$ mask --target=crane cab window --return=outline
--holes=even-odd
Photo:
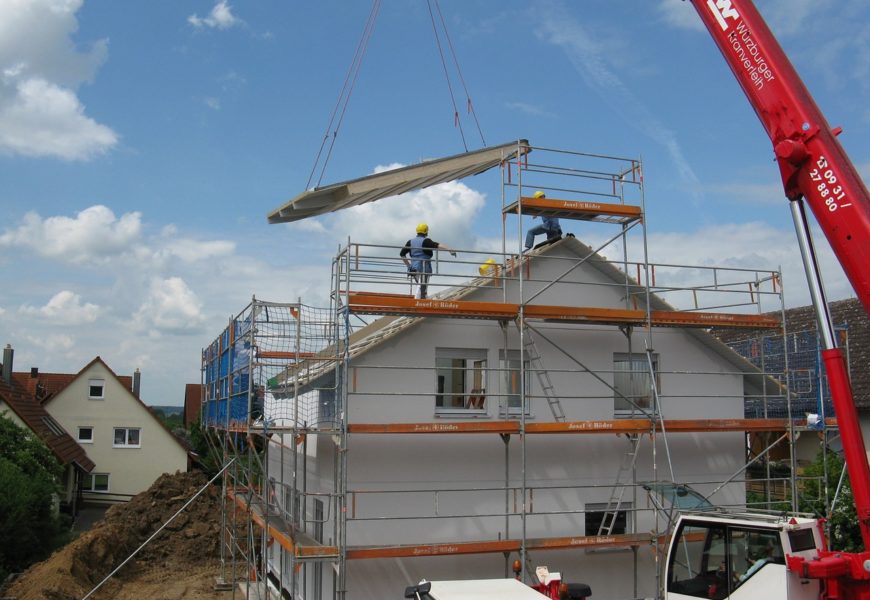
[[[677,533],[671,552],[667,587],[669,592],[700,598],[722,599],[747,582],[758,572],[768,564],[786,564],[778,531],[738,527],[727,527],[722,524],[705,524],[685,523]]]

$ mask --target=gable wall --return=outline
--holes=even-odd
[[[80,443],[96,466],[93,474],[109,473],[109,491],[111,495],[131,496],[145,490],[162,474],[186,470],[186,452],[146,409],[113,375],[102,363],[96,362],[46,405],[46,410],[77,440],[79,426],[93,426],[93,443]],[[141,448],[114,448],[114,427],[140,428]],[[89,400],[89,379],[101,378],[105,381],[104,400]]]
[[[18,426],[29,430],[29,426],[15,413],[9,405],[4,402],[5,401],[0,400],[0,415],[9,419]]]

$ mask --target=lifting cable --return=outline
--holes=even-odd
[[[373,0],[372,7],[365,25],[364,30],[357,47],[351,64],[349,68],[341,91],[336,102],[313,166],[306,184],[306,189],[310,189],[311,183],[327,142],[331,138],[330,144],[318,177],[317,186],[319,187],[324,175],[326,167],[331,157],[332,151],[348,105],[353,89],[361,68],[362,61],[366,52],[369,40],[371,36],[380,6],[380,0]],[[338,114],[338,120],[333,132],[332,128]]]
[[[435,5],[451,54],[459,78],[466,96],[466,104],[467,112],[472,115],[483,147],[486,147],[486,142],[475,111],[473,105],[472,101],[457,58],[438,0],[434,0]],[[430,8],[430,16],[431,14],[431,6]]]
[[[427,4],[433,29],[433,32],[438,50],[444,73],[448,89],[454,112],[454,126],[458,127],[465,151],[468,152],[468,148],[458,111],[456,105],[455,99],[443,52],[432,9],[432,0],[427,0]]]

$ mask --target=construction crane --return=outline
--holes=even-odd
[[[751,0],[690,0],[739,82],[771,140],[790,207],[824,348],[823,353],[865,550],[870,547],[870,470],[843,355],[837,345],[804,206],[808,205],[866,310],[870,313],[870,194],[836,137],[842,129],[832,129]],[[870,553],[833,552],[828,549],[821,522],[795,518],[767,518],[747,515],[728,518],[686,514],[678,520],[669,551],[665,584],[667,599],[697,598],[840,599],[870,599]]]

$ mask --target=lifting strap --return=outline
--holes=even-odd
[[[316,186],[320,186],[348,105],[354,86],[359,74],[364,56],[372,33],[380,6],[380,0],[373,0],[373,4],[352,61],[348,69],[341,92],[338,97],[327,127],[313,166],[306,184],[306,189],[310,189],[311,183],[320,161],[326,142],[331,139],[328,150],[320,171]],[[333,125],[336,121],[336,115],[338,119],[333,132]]]

